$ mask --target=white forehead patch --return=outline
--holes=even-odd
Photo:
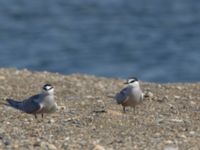
[[[48,90],[52,88],[51,86],[47,86],[45,87],[47,91]]]
[[[129,78],[128,83],[132,83],[136,81],[135,79],[130,79]]]
[[[51,87],[52,86],[46,86],[46,88],[48,91]]]
[[[43,89],[46,91],[48,91],[54,88],[50,85],[46,85],[46,87],[45,85]]]

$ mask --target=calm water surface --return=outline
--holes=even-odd
[[[0,67],[8,67],[27,68],[33,70],[44,70],[66,74],[77,73],[85,73],[100,76],[125,78],[131,76],[138,76],[141,80],[159,82],[193,82],[200,81],[200,1],[194,0],[175,0],[171,1],[165,0],[108,0],[95,1],[93,0],[51,0],[47,1],[43,0],[36,0],[32,1],[22,0],[0,0]]]

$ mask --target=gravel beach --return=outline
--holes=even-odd
[[[39,114],[36,120],[33,115],[23,113],[12,108],[2,105],[0,107],[1,114],[0,119],[0,149],[31,149],[72,150],[76,149],[93,150],[131,150],[135,149],[148,150],[200,150],[200,83],[184,83],[165,84],[149,83],[141,81],[141,87],[146,96],[143,102],[136,107],[136,112],[131,108],[127,108],[127,112],[123,114],[121,105],[117,105],[112,98],[118,91],[124,87],[123,80],[119,79],[99,77],[88,75],[79,74],[63,75],[55,73],[43,72],[32,72],[27,70],[5,69],[0,69],[0,95],[2,104],[6,101],[6,97],[21,100],[26,98],[41,91],[42,86],[47,83],[52,84],[55,88],[56,101],[60,108],[56,113],[49,115],[45,114],[43,119]]]

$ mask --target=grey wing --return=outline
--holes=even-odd
[[[123,89],[118,93],[116,94],[115,98],[118,104],[122,104],[123,102],[124,101],[128,98],[130,90],[131,89],[127,87]]]
[[[39,102],[38,101],[38,100],[40,97],[39,93],[38,95],[35,95],[26,100],[23,101],[23,111],[25,111],[27,113],[35,113],[42,108],[41,107],[41,106]]]

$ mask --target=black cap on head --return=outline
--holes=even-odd
[[[138,78],[134,77],[129,77],[129,79],[128,80],[134,79],[132,80],[137,81],[138,81]]]
[[[128,81],[124,84],[126,84],[132,83],[139,80],[135,77],[129,77],[127,80]]]

